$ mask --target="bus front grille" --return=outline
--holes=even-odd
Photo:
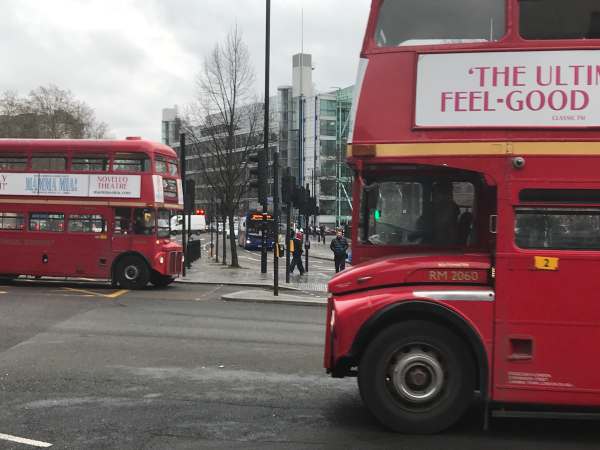
[[[169,264],[168,266],[169,274],[177,274],[181,272],[182,265],[181,263],[182,253],[180,252],[170,252],[169,257]]]

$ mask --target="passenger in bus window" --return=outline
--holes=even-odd
[[[453,198],[453,187],[451,182],[439,182],[433,185],[432,194],[432,201],[429,208],[417,219],[416,228],[418,230],[410,235],[410,239],[414,241],[418,240],[424,244],[430,244],[439,246],[458,245],[458,218],[460,214],[460,209]]]

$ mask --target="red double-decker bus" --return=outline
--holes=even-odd
[[[324,365],[334,377],[358,376],[361,398],[380,422],[397,431],[428,433],[440,431],[456,423],[475,398],[480,398],[486,424],[490,416],[583,417],[582,407],[600,407],[600,374],[594,356],[600,333],[599,277],[600,251],[600,13],[596,1],[520,0],[456,0],[444,2],[421,0],[374,0],[363,46],[348,151],[348,162],[355,172],[352,244],[354,266],[330,280]]]
[[[124,141],[84,140],[0,140],[0,240],[5,257],[0,262],[0,276],[5,279],[22,275],[64,277],[87,277],[109,279],[116,285],[129,289],[143,288],[149,282],[157,286],[167,286],[180,274],[182,263],[182,247],[170,239],[170,217],[173,212],[183,208],[182,191],[176,155],[172,148],[137,138],[128,138]]]

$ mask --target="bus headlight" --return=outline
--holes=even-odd
[[[164,264],[164,257],[162,256],[159,257],[159,262],[161,265]]]
[[[251,243],[250,239],[247,239],[246,242],[246,244],[250,244]]]

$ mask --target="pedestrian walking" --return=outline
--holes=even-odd
[[[325,227],[324,225],[320,225],[319,229],[322,243],[325,245]]]
[[[343,235],[341,230],[337,230],[336,237],[331,241],[330,248],[333,251],[334,255],[335,272],[337,273],[345,269],[345,262],[347,257],[348,243],[346,239]]]
[[[295,238],[291,242],[293,249],[290,249],[292,255],[292,259],[289,270],[292,275],[297,266],[301,276],[305,272],[302,260],[303,247],[302,249],[303,241],[303,234],[299,231],[295,234]]]

